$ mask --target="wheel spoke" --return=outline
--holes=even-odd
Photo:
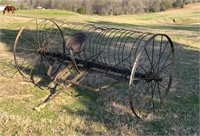
[[[35,67],[35,65],[37,61],[40,56],[37,56],[35,60],[33,61],[33,65],[29,73],[30,76],[32,72]]]
[[[153,63],[152,63],[148,53],[146,49],[147,48],[144,49],[147,57],[151,65],[152,68]]]
[[[39,34],[38,21],[36,18],[36,29],[37,35],[35,36],[37,36],[36,40],[37,40],[38,45],[40,45],[39,38],[40,38]]]
[[[157,83],[157,87],[160,100],[161,102],[161,95],[160,88],[158,82],[155,83]]]
[[[160,83],[158,82],[159,85],[166,90],[168,89]]]
[[[147,75],[148,73],[143,66],[139,64],[139,65],[143,70]]]
[[[31,45],[36,49],[37,47],[32,43],[23,36],[21,35],[22,38]]]
[[[162,46],[163,38],[163,34],[161,37],[161,41],[159,51],[159,57],[158,62],[155,68],[155,70],[158,65],[158,67],[157,71],[159,71],[159,65],[162,54],[161,56]]]
[[[155,58],[154,53],[154,38],[153,40],[153,44],[152,47],[153,45],[152,50],[152,63],[153,65],[154,60],[154,56]],[[154,66],[152,66],[152,67],[153,67]]]
[[[53,38],[53,42],[55,39],[56,37],[57,39],[57,35],[59,31],[59,29],[57,29]]]
[[[47,40],[48,42],[50,38],[49,38],[51,33],[53,29],[53,24],[46,33],[45,36],[46,36],[44,41],[42,45],[44,46],[47,42]]]
[[[166,48],[168,44],[168,41],[166,43],[164,47],[163,51],[162,51],[162,46],[161,46],[162,44],[160,45],[160,51],[159,51],[159,59],[158,59],[158,62],[157,65],[156,65],[155,70],[157,68],[157,71],[159,71],[160,66],[159,68],[160,61],[166,49]],[[161,42],[164,39],[162,38]],[[162,51],[162,52],[161,52]],[[160,53],[161,53],[161,54]],[[158,68],[157,67],[158,67]]]
[[[166,76],[159,76],[163,79],[170,78],[170,75]]]
[[[148,101],[148,94],[149,96],[148,92],[149,94],[151,90],[152,92],[152,82],[149,82],[146,90],[146,94],[142,94],[145,95],[143,96],[147,98],[143,98],[147,100],[145,101]],[[146,105],[147,104],[148,105],[146,109],[150,109],[149,108],[151,104],[149,101],[149,103],[147,102],[143,104]],[[144,108],[144,110],[145,110],[145,109]]]
[[[38,74],[40,75],[41,74],[42,77],[44,74],[43,73],[46,73],[48,71],[45,69],[45,64],[44,64],[43,56],[42,55],[40,60],[40,68],[39,68],[39,73]],[[43,70],[43,71],[40,70]],[[45,71],[43,72],[43,71]],[[45,74],[46,75],[46,74]]]
[[[154,101],[155,97],[154,99],[155,95],[154,97],[155,93],[156,83],[154,83],[153,90],[152,91],[152,95],[151,99],[153,103],[152,102],[153,109],[153,113],[155,110],[155,99]]]
[[[35,51],[35,49],[29,49],[20,47],[16,49],[20,51],[20,52],[24,50],[25,51]]]
[[[148,103],[147,104],[147,108],[145,109],[150,110],[152,104],[152,108],[154,109],[154,95],[155,85],[151,82],[150,81],[151,86],[150,84],[151,88],[151,97]]]
[[[143,88],[144,86],[146,83],[147,82],[143,82],[142,85],[138,86],[140,87],[136,89],[139,90],[140,90],[142,86]],[[141,93],[140,91],[139,93]]]
[[[157,72],[160,73],[167,68],[173,64],[174,63],[169,63],[167,66],[163,67],[162,68],[160,71]]]

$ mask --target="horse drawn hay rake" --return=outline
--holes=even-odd
[[[16,67],[22,77],[35,83],[48,79],[54,83],[55,87],[60,84],[65,85],[65,90],[73,85],[88,89],[88,90],[99,91],[121,81],[127,81],[128,83],[129,101],[132,112],[139,118],[146,117],[148,113],[151,113],[161,106],[172,84],[172,74],[174,62],[174,47],[170,38],[164,34],[156,34],[131,30],[120,28],[114,28],[102,26],[97,26],[93,24],[70,23],[62,20],[46,19],[33,19],[25,24],[20,30],[15,40],[13,53]],[[87,77],[92,74],[104,76],[112,79],[108,85],[105,81],[103,86],[94,87],[91,85],[87,85],[83,80],[87,81]],[[58,91],[34,109],[38,110],[51,100],[57,96],[62,91]]]

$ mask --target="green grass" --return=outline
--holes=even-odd
[[[155,18],[159,19],[163,19],[164,17],[164,19],[169,18],[169,15],[165,15],[153,13],[149,13],[151,14],[147,14],[142,16],[140,16],[135,19],[147,21],[150,20],[155,20]]]
[[[67,11],[55,10],[31,10],[17,11],[15,15],[4,15],[0,14],[1,21],[0,30],[0,83],[0,136],[9,135],[99,135],[193,135],[197,134],[199,122],[199,59],[200,49],[198,35],[199,37],[199,24],[196,24],[200,18],[200,12],[195,9],[190,10],[184,9],[143,15],[113,16],[81,15]],[[43,17],[61,19],[66,19],[66,21],[72,21],[86,23],[92,23],[109,26],[122,27],[144,31],[148,31],[156,33],[164,33],[170,36],[174,43],[176,59],[176,67],[174,71],[174,77],[170,93],[165,102],[164,106],[160,111],[155,113],[153,117],[142,120],[137,120],[132,114],[129,107],[127,89],[129,84],[124,82],[119,83],[108,89],[100,92],[91,92],[85,89],[74,87],[64,92],[58,97],[47,105],[41,112],[34,111],[33,108],[43,101],[49,95],[49,90],[47,90],[46,83],[42,83],[43,86],[39,87],[24,81],[18,73],[12,78],[11,78],[15,71],[13,60],[12,47],[15,37],[18,31],[23,25],[27,21],[35,17]],[[176,19],[177,23],[172,22],[172,18]],[[96,80],[101,80],[104,78],[100,78]]]
[[[17,14],[22,16],[26,15],[26,17],[43,17],[51,15],[51,18],[59,16],[67,17],[69,16],[73,16],[80,15],[76,13],[63,10],[50,10],[46,9],[48,10],[19,10],[17,13]]]
[[[16,14],[25,14],[30,15],[28,14],[33,15],[40,15],[38,14],[45,15],[57,15],[61,16],[65,15],[63,16],[67,15],[65,16],[74,15],[79,15],[76,13],[63,10],[18,10],[20,11]]]

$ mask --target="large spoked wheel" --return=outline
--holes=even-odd
[[[158,34],[153,36],[145,43],[144,48],[140,51],[136,52],[136,57],[135,61],[133,65],[132,72],[130,77],[129,88],[129,97],[131,109],[137,118],[144,118],[148,116],[149,114],[155,112],[155,110],[160,108],[167,95],[172,84],[172,75],[174,67],[174,62],[175,58],[174,53],[174,48],[173,44],[171,40],[167,35]]]
[[[61,66],[61,65],[53,54],[57,54],[57,58],[60,57],[59,59],[61,60],[65,53],[65,41],[62,32],[59,27],[54,21],[47,19],[33,19],[25,24],[20,30],[18,33],[17,37],[16,37],[13,49],[15,64],[17,69],[24,79],[34,82],[35,82],[42,79],[42,78],[53,77],[58,71]]]

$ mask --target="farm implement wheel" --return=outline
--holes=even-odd
[[[64,56],[65,52],[64,45],[65,47],[65,42],[63,34],[58,25],[51,20],[47,19],[33,19],[25,24],[20,30],[15,40],[13,51],[14,55],[15,64],[17,69],[24,79],[34,82],[40,80],[45,77],[53,77],[58,71],[61,66],[61,65],[56,57],[51,54],[59,54],[59,60],[61,61]]]
[[[136,50],[135,55],[135,60],[133,65],[129,83],[129,100],[131,108],[131,109],[135,115],[139,118],[143,118],[147,117],[149,113],[152,113],[161,106],[168,93],[170,88],[172,84],[172,72],[174,68],[174,48],[173,44],[171,40],[167,35],[157,34],[158,35],[153,35],[144,45],[143,49],[139,51]],[[135,76],[135,73],[142,73],[141,76]]]

